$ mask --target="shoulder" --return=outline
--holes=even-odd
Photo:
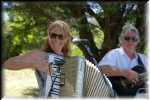
[[[141,53],[136,53],[141,57],[139,58],[146,59],[147,59],[147,56],[146,55]]]
[[[119,49],[117,47],[116,49],[112,49],[106,53],[104,57],[100,60],[98,66],[107,65],[115,66],[117,64],[115,63],[117,58],[117,54],[119,51]]]
[[[140,58],[146,67],[147,65],[148,67],[148,57],[144,54],[138,53],[138,54]]]
[[[115,55],[119,53],[120,53],[121,49],[120,51],[120,48],[114,48],[116,49],[112,49],[105,54],[108,55]]]
[[[108,59],[106,60],[110,59],[108,60],[113,60],[117,57],[119,50],[119,48],[114,48],[116,49],[112,49],[109,51],[104,55],[103,59]]]

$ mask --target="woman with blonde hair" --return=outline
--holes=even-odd
[[[54,22],[49,24],[48,27],[47,34],[48,32],[48,37],[45,44],[44,45],[41,49],[32,50],[31,52],[21,55],[10,58],[4,63],[4,67],[11,70],[16,70],[28,68],[31,68],[36,70],[37,75],[40,75],[40,81],[42,81],[43,82],[39,82],[40,86],[40,92],[41,96],[49,97],[47,96],[55,97],[59,96],[60,77],[60,75],[61,71],[54,71],[60,69],[58,65],[64,63],[64,59],[63,58],[64,56],[68,56],[69,52],[70,36],[69,31],[70,33],[70,29],[68,24],[63,21],[59,20],[58,20]],[[52,64],[56,65],[53,68]],[[49,76],[50,80],[48,78]],[[48,83],[49,82],[51,83]]]

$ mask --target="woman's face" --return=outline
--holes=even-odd
[[[128,32],[128,34],[127,32],[123,38],[123,41],[122,46],[127,50],[136,50],[136,48],[138,44],[139,41],[137,33],[133,32]]]
[[[49,32],[48,37],[48,41],[51,48],[54,52],[58,54],[62,53],[62,49],[63,49],[65,43],[65,39],[64,34],[61,28],[56,26],[57,27],[55,27]]]

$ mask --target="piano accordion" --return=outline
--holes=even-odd
[[[66,63],[64,65],[61,70],[62,70],[63,78],[64,79],[61,79],[64,85],[60,87],[60,97],[99,97],[104,98],[113,97],[114,94],[112,88],[108,82],[108,81],[102,72],[95,66],[90,62],[81,57],[71,57],[69,58],[65,58]]]

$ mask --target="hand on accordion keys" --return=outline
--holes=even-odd
[[[54,54],[50,54],[48,60],[49,64],[52,65],[56,65],[55,68],[51,67],[52,69],[52,73],[51,74],[55,71],[59,72],[60,70],[61,72],[60,76],[61,82],[60,86],[61,85],[65,85],[64,84],[65,79],[64,81],[65,77],[64,66],[63,66],[65,62],[64,57],[60,55]],[[57,67],[56,68],[56,66],[57,66]],[[50,70],[50,72],[51,72],[51,71]]]
[[[57,76],[56,78],[56,74],[58,77],[60,74],[60,83],[61,81],[60,86],[62,82],[61,80],[62,74],[63,69],[62,71],[61,69],[61,74],[60,71],[61,67],[59,67],[65,63],[64,57],[56,54],[49,54],[48,59],[48,61],[49,65],[53,65],[51,67],[49,66],[50,71],[49,69],[50,74],[51,75],[47,74],[46,85],[45,92],[44,96],[47,97],[49,96],[49,92],[51,94],[50,91],[51,93],[50,89],[51,90],[56,92],[57,91],[58,93],[55,94],[59,94],[59,93],[58,89],[59,91],[59,86],[57,86],[57,88],[57,90],[55,90],[56,89],[52,87],[55,87],[56,87],[56,86],[54,86],[55,82],[56,82],[55,79],[57,79],[57,82],[59,80]],[[53,97],[57,97],[58,95],[50,95]],[[50,70],[52,69],[52,74]],[[63,83],[64,85],[64,82]]]
[[[60,66],[58,65],[63,65],[65,62],[64,57],[59,55],[54,54],[50,54],[48,58],[49,65],[50,64],[56,65]]]

